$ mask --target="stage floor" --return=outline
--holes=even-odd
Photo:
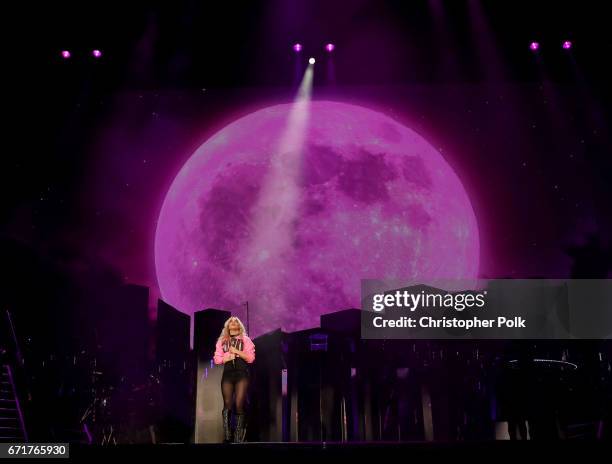
[[[468,459],[472,462],[480,457],[488,462],[493,458],[496,462],[541,457],[546,459],[581,460],[588,456],[595,456],[599,453],[610,453],[612,449],[612,442],[596,441],[557,441],[553,442],[517,441],[494,441],[475,443],[405,443],[391,442],[341,443],[335,442],[293,443],[275,442],[231,444],[177,444],[90,446],[86,445],[71,445],[70,452],[71,457],[80,458],[96,458],[111,459],[119,457],[145,459],[165,459],[190,458],[201,459],[224,458],[253,460],[254,459],[292,459],[297,458],[316,459],[317,463],[333,461],[338,464],[349,464],[336,461],[343,458],[356,458],[370,460],[374,464],[381,464],[379,459],[402,457],[407,460],[435,457],[441,459],[449,458],[454,461]]]

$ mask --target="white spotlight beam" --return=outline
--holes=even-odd
[[[255,304],[275,308],[280,311],[285,310],[283,301],[277,301],[283,281],[287,256],[292,251],[294,236],[294,224],[300,212],[300,189],[299,182],[302,169],[302,155],[309,116],[313,77],[313,65],[309,64],[305,72],[288,116],[285,129],[279,140],[277,149],[271,158],[269,170],[264,180],[254,209],[256,216],[252,219],[250,240],[244,251],[244,266],[240,271],[241,286],[248,293],[255,292],[261,296],[257,302],[251,295],[244,295]],[[262,288],[260,283],[254,288],[255,281],[251,282],[252,277],[262,272],[267,272],[266,287]]]

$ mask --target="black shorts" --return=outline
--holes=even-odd
[[[238,381],[249,377],[249,371],[242,369],[226,369],[223,373],[221,383],[229,382],[233,383],[237,383]]]

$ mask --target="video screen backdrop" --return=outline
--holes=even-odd
[[[467,83],[314,88],[301,159],[296,166],[276,166],[274,143],[281,138],[295,90],[211,89],[123,91],[71,105],[56,135],[45,141],[46,149],[13,163],[13,175],[22,175],[27,196],[14,197],[3,222],[7,291],[17,306],[53,314],[64,296],[57,279],[98,287],[106,279],[150,287],[151,307],[158,297],[187,313],[207,307],[227,308],[244,317],[246,300],[250,302],[251,329],[256,336],[279,327],[292,331],[316,326],[321,313],[358,306],[361,278],[558,278],[575,277],[606,278],[610,265],[610,137],[604,110],[588,89],[575,82]],[[79,319],[90,316],[86,301],[76,301]],[[40,170],[23,172],[36,157],[42,164]],[[279,183],[286,179],[295,186],[287,193]],[[43,291],[27,291],[33,285]]]

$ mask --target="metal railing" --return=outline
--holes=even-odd
[[[6,367],[15,400],[16,407],[19,421],[25,442],[28,442],[28,435],[25,422],[24,405],[22,400],[27,400],[30,398],[27,378],[24,371],[25,367],[25,362],[18,339],[11,313],[7,308],[4,312],[7,324],[8,336],[12,341],[12,347],[6,346],[7,354],[12,353],[14,368],[11,368],[11,361],[7,358]],[[20,399],[20,393],[24,394]]]
[[[22,433],[26,443],[29,441],[24,419],[23,412],[19,399],[19,397],[15,383],[11,367],[7,363],[6,368],[8,373],[9,381],[11,385],[13,393],[15,400],[16,408],[18,415]]]

